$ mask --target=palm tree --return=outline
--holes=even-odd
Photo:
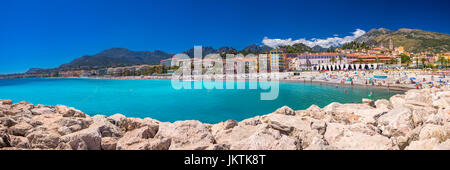
[[[375,63],[379,63],[380,61],[378,57],[376,57],[375,62]]]
[[[342,63],[343,57],[342,56],[338,56],[340,57],[338,58],[340,63],[341,65]]]
[[[415,57],[416,63],[416,68],[418,68],[419,58],[417,57]]]
[[[425,62],[427,61],[426,58],[421,58],[422,65],[425,69]]]
[[[397,63],[398,63],[398,59],[394,58],[396,57],[391,57],[390,61],[392,64]]]
[[[336,58],[334,57],[333,56],[330,60],[331,63],[335,63],[336,62]]]
[[[441,65],[442,66],[445,61],[446,63],[446,59],[443,57],[439,57],[439,58],[438,62],[439,61]]]

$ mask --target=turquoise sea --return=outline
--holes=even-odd
[[[53,105],[61,104],[74,107],[90,115],[101,114],[109,116],[118,112],[129,117],[138,117],[142,118],[149,117],[162,121],[193,120],[198,120],[209,123],[215,123],[231,119],[238,121],[258,115],[270,113],[281,107],[286,105],[296,110],[305,109],[314,104],[323,107],[332,102],[349,103],[361,103],[361,98],[368,98],[368,94],[372,91],[371,99],[387,98],[400,92],[386,90],[352,87],[337,87],[333,85],[326,85],[292,82],[280,82],[279,95],[276,100],[266,101],[260,100],[260,93],[269,90],[253,89],[238,90],[216,89],[188,89],[176,90],[172,88],[170,80],[121,80],[99,79],[0,79],[0,99],[11,99],[15,102],[26,101],[36,104]]]

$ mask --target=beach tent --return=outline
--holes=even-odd
[[[332,70],[336,70],[336,65],[332,65]]]
[[[348,69],[349,65],[350,64],[345,64],[344,68],[345,66],[345,69]]]
[[[361,64],[356,64],[356,68],[354,69],[359,69],[360,65]]]
[[[361,66],[362,68],[360,69],[364,70],[366,65],[367,64],[362,64]]]
[[[372,65],[375,67],[372,69],[377,69],[377,64],[376,63]]]
[[[341,64],[340,67],[341,70],[344,70],[344,64]]]

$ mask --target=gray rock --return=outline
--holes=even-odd
[[[21,122],[13,126],[8,129],[8,133],[16,136],[25,136],[26,133],[34,127],[29,124],[24,122]]]
[[[61,142],[67,143],[75,150],[80,149],[97,150],[101,150],[101,135],[96,128],[89,128],[77,132],[66,135],[61,137]]]

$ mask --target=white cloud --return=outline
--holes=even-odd
[[[265,37],[262,41],[263,44],[269,46],[273,48],[278,46],[287,45],[292,45],[298,43],[302,43],[310,47],[314,47],[314,46],[318,45],[322,47],[327,48],[331,46],[338,46],[352,41],[366,33],[366,31],[360,29],[356,29],[356,31],[351,33],[354,35],[342,37],[344,38],[334,36],[336,37],[331,37],[324,39],[313,38],[310,40],[306,40],[305,38],[294,40],[291,39],[293,38],[283,39],[271,39],[267,37]]]

